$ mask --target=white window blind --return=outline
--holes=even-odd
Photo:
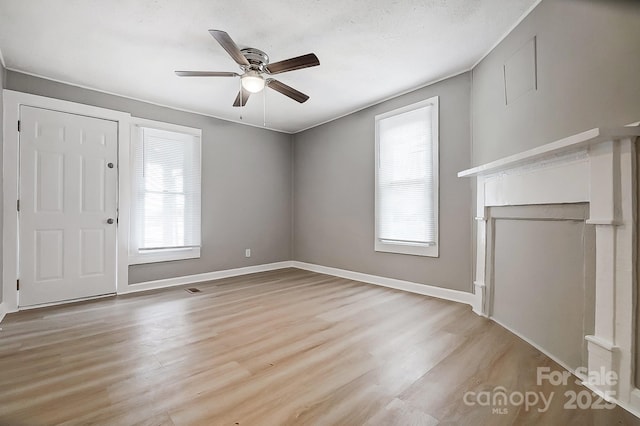
[[[377,160],[376,181],[376,249],[380,251],[388,251],[412,254],[433,255],[434,250],[421,251],[419,247],[435,247],[438,241],[437,180],[437,99],[433,99],[376,117]],[[405,246],[401,250],[396,246]]]
[[[183,252],[181,257],[179,252],[176,258],[184,258],[185,252],[191,249],[198,249],[199,257],[201,216],[201,181],[200,138],[194,135],[139,126],[138,136],[134,142],[133,163],[133,179],[134,183],[132,220],[134,225],[132,230],[133,244],[139,256],[170,251]],[[160,260],[176,260],[171,256],[167,257],[165,253]]]

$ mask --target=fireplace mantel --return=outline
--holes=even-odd
[[[474,312],[489,317],[491,291],[487,291],[492,284],[486,274],[486,261],[493,249],[491,241],[487,241],[487,221],[489,208],[499,206],[581,203],[589,203],[589,218],[586,222],[596,227],[595,328],[593,335],[584,336],[587,341],[589,371],[615,371],[619,379],[616,384],[590,386],[594,391],[612,398],[623,407],[640,415],[640,393],[634,382],[635,360],[635,304],[637,280],[637,196],[638,190],[636,142],[640,134],[640,125],[616,128],[596,128],[529,150],[460,172],[458,177],[475,177],[477,186],[475,218],[477,223],[476,278],[474,282]]]
[[[625,138],[640,136],[640,126],[629,126],[618,128],[596,128],[550,143],[488,163],[469,169],[459,172],[457,177],[466,177],[490,175],[494,173],[511,169],[520,166],[528,164],[533,164],[542,161],[547,161],[551,158],[561,155],[565,155],[575,152],[583,151],[596,144],[609,141],[619,141]]]

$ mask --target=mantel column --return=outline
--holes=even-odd
[[[486,235],[487,221],[485,203],[485,190],[484,186],[485,180],[482,176],[478,176],[476,185],[477,189],[476,198],[476,215],[475,219],[476,227],[476,258],[474,288],[474,299],[473,310],[476,314],[487,317],[489,316],[487,304],[486,283],[486,266],[487,252]]]
[[[633,356],[632,352],[633,306],[633,276],[635,268],[633,257],[635,198],[635,146],[630,139],[607,141],[592,146],[589,151],[590,171],[590,217],[586,223],[596,225],[595,327],[593,335],[586,336],[588,351],[588,370],[597,377],[602,377],[602,373],[615,372],[618,379],[611,382],[592,383],[591,387],[603,394],[624,400],[630,391]]]

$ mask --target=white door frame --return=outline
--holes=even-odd
[[[23,105],[114,121],[118,123],[118,183],[117,187],[118,197],[118,218],[116,263],[117,267],[115,292],[119,293],[126,292],[128,281],[129,202],[130,204],[129,171],[130,130],[131,115],[128,113],[4,89],[3,94],[3,192],[2,283],[2,302],[0,306],[0,314],[18,311],[18,293],[16,283],[18,276],[18,216],[17,209],[19,174],[19,139],[18,124],[20,108]]]

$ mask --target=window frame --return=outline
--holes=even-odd
[[[135,166],[136,162],[135,153],[136,144],[140,143],[142,136],[142,128],[180,133],[191,136],[197,139],[200,167],[201,181],[202,183],[202,129],[194,128],[146,119],[133,118],[131,124],[130,165],[131,202],[130,209],[130,232],[128,256],[128,264],[133,265],[201,258],[201,247],[175,248],[139,251],[137,236],[137,219],[135,214],[136,208],[136,197],[137,185],[135,173]],[[200,197],[202,201],[202,184],[201,182],[200,193]],[[202,236],[202,222],[199,229]]]
[[[374,165],[375,173],[374,196],[375,200],[374,211],[374,251],[381,252],[431,257],[439,257],[439,97],[435,96],[425,100],[386,112],[375,116],[375,161]],[[431,105],[432,152],[433,166],[433,203],[435,214],[435,244],[415,244],[384,241],[379,238],[380,222],[379,214],[380,206],[379,170],[380,158],[380,137],[379,126],[381,120],[417,110]]]

